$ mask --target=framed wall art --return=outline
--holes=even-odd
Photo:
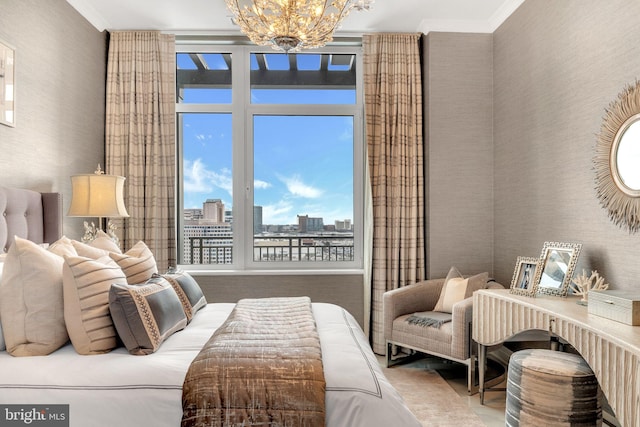
[[[8,126],[15,126],[15,49],[0,39],[0,124]]]

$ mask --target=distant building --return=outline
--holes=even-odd
[[[344,220],[336,220],[335,223],[335,230],[338,231],[351,231],[352,229],[351,221],[350,219],[346,219]]]
[[[323,231],[323,218],[314,218],[307,215],[298,215],[298,233],[308,233],[319,232]]]
[[[231,221],[227,221],[227,217],[223,202],[219,199],[208,199],[203,204],[203,209],[184,209],[183,243],[182,254],[184,264],[232,264],[232,246],[233,242]]]
[[[203,204],[203,219],[212,221],[218,223],[225,223],[225,214],[224,203],[219,199],[207,199]]]
[[[254,234],[258,234],[262,233],[263,229],[262,210],[262,206],[254,206],[253,209],[253,224]]]
[[[183,218],[186,220],[190,220],[201,219],[202,217],[202,209],[196,208],[194,209],[184,209],[183,214]]]

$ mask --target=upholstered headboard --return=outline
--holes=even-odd
[[[58,193],[41,193],[31,190],[0,187],[0,244],[0,253],[6,253],[13,240],[13,236],[18,236],[32,241],[36,243],[53,243],[62,236],[62,195]]]

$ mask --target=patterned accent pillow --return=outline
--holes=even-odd
[[[153,273],[158,273],[156,262],[154,257],[151,251],[143,241],[140,241],[125,253],[121,254],[110,252],[109,256],[116,261],[127,277],[127,283],[132,284],[143,283],[152,277]]]
[[[488,277],[488,272],[481,273],[465,279],[456,267],[452,266],[446,278],[438,301],[433,311],[448,313],[452,313],[453,309],[453,305],[471,296],[477,290],[486,288]]]
[[[164,278],[157,276],[148,280],[145,284],[137,285],[112,284],[109,293],[109,306],[112,318],[118,334],[128,351],[134,355],[146,355],[155,352],[170,335],[184,328],[187,324],[187,318],[179,298],[171,285]]]
[[[112,284],[127,285],[126,276],[116,262],[106,255],[96,260],[84,257],[66,256],[63,268],[64,314],[67,330],[73,346],[79,354],[86,355],[106,353],[117,347],[117,334],[109,310],[109,291]]]
[[[26,356],[47,355],[63,346],[69,339],[65,325],[63,307],[62,268],[64,262],[63,258],[26,239],[15,237],[14,243],[10,246],[3,269],[2,281],[0,283],[0,314],[7,351],[14,356]]]
[[[197,311],[206,306],[207,302],[202,290],[194,278],[186,272],[182,271],[175,273],[162,275],[162,277],[170,283],[176,292],[183,306],[188,322],[191,322]]]

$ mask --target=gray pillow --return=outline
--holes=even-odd
[[[161,275],[173,286],[183,306],[188,322],[191,322],[197,311],[204,307],[207,303],[207,302],[202,290],[194,278],[186,272],[182,271],[175,273]]]
[[[136,355],[146,355],[155,352],[170,335],[184,328],[187,324],[187,318],[179,298],[170,283],[162,277],[157,276],[140,285],[122,284],[112,284],[109,293],[109,308],[117,333],[130,353]]]

